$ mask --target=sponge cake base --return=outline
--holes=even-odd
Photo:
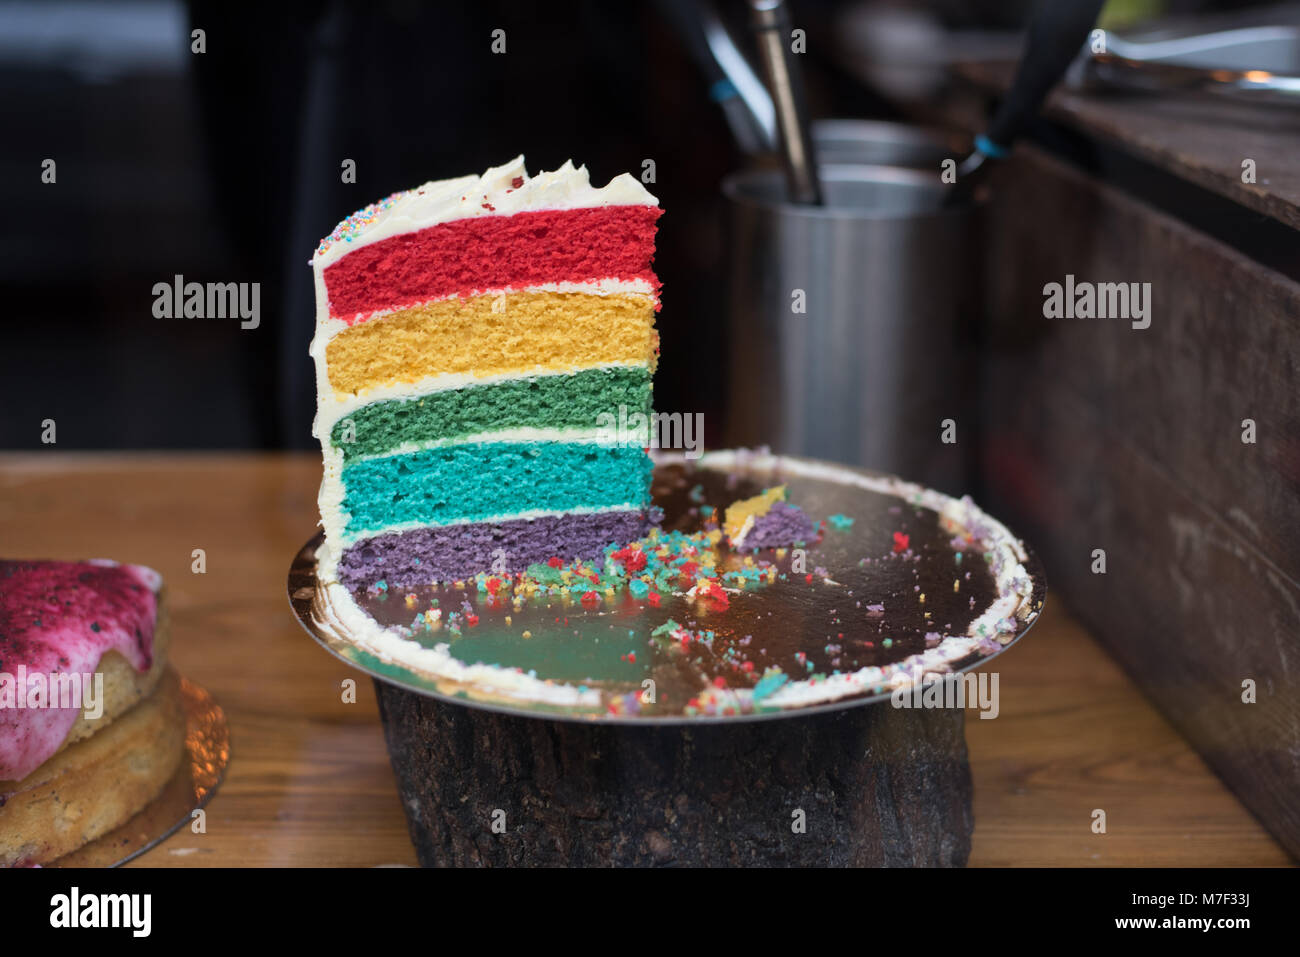
[[[179,766],[184,750],[185,725],[179,679],[174,670],[166,669],[152,692],[109,724],[83,740],[68,745],[26,777],[16,782],[0,782],[0,866],[51,862],[123,824],[159,794]]]

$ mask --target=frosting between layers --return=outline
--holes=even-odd
[[[356,455],[346,461],[345,470],[353,464],[409,455],[413,453],[460,445],[505,443],[514,444],[547,443],[574,445],[588,444],[604,448],[613,446],[599,428],[551,428],[519,427],[452,437],[427,440],[418,442],[408,441],[392,447],[381,453]],[[637,441],[625,443],[642,448],[648,447],[649,433],[648,429],[636,433]]]
[[[16,681],[21,666],[31,675],[94,674],[104,653],[116,650],[140,673],[151,667],[161,577],[150,568],[101,560],[78,562],[4,560],[0,562],[0,671],[8,676],[4,684]],[[22,780],[59,750],[83,708],[21,707],[0,705],[0,780]]]

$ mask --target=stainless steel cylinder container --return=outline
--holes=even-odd
[[[892,472],[952,491],[964,491],[977,427],[967,360],[978,301],[978,251],[972,209],[941,209],[944,189],[938,166],[925,171],[882,166],[828,163],[820,165],[826,204],[816,207],[788,204],[780,171],[758,170],[736,173],[723,182],[729,213],[729,338],[727,444],[768,445],[778,452],[836,460]]]

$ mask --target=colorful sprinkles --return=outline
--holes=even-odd
[[[321,240],[316,251],[317,256],[323,255],[335,244],[341,242],[352,243],[360,231],[376,221],[382,213],[390,208],[401,198],[407,195],[410,191],[398,191],[353,213],[337,225],[330,235]]]

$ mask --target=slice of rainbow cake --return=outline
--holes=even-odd
[[[326,543],[318,554],[318,576],[356,588],[459,580],[481,571],[514,572],[550,559],[594,559],[609,543],[633,541],[646,531],[652,464],[643,442],[611,442],[601,416],[650,415],[659,283],[652,269],[658,203],[631,174],[622,174],[600,189],[591,186],[585,166],[527,176],[522,157],[483,174],[430,183],[389,197],[350,216],[322,241],[313,258],[318,322],[311,350],[317,369],[318,403],[314,432],[323,447],[324,473],[319,502]]]

